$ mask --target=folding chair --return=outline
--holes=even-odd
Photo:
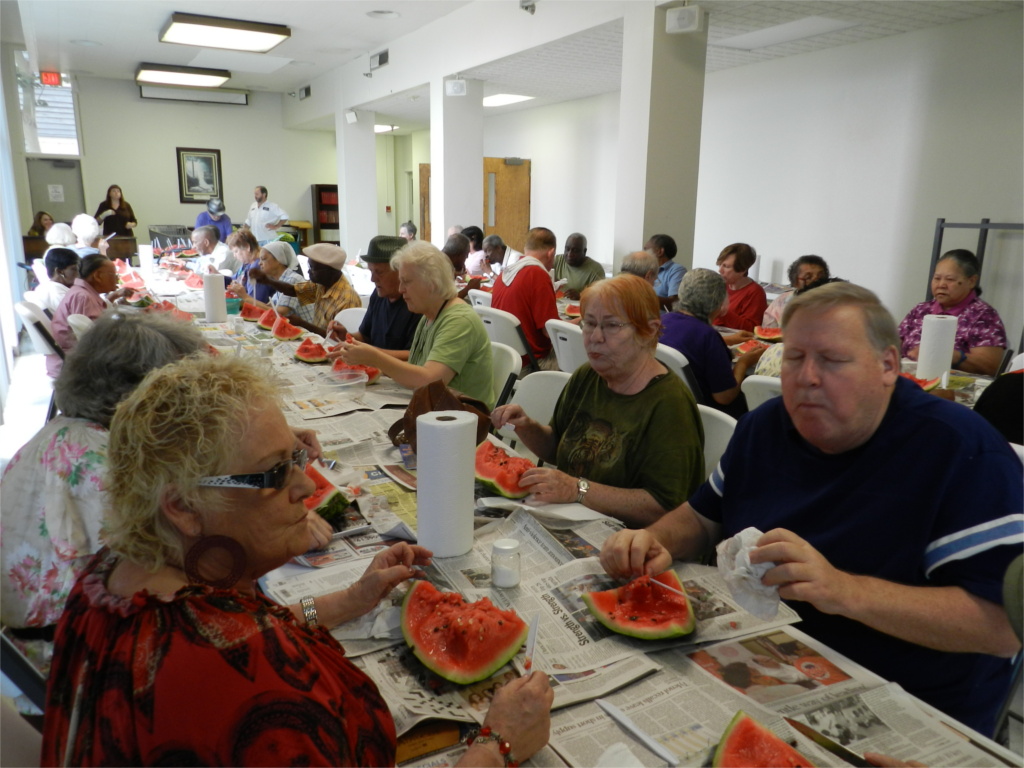
[[[552,344],[560,370],[571,373],[589,360],[583,342],[582,330],[578,325],[557,319],[551,319],[546,322],[545,326]]]
[[[683,354],[674,348],[664,344],[658,343],[654,357],[671,371],[681,378],[684,383],[689,388],[698,404],[707,404],[707,401],[694,375],[687,359]]]
[[[571,374],[559,371],[539,371],[530,374],[515,382],[509,402],[519,404],[527,415],[542,424],[548,424],[552,417],[556,403]],[[514,430],[504,427],[498,431],[498,436],[505,442],[528,458],[539,463],[538,457],[524,446],[517,445],[518,441]]]
[[[93,324],[93,320],[86,315],[77,313],[69,315],[67,319],[68,323],[78,340],[81,340],[84,334],[90,330]]]
[[[497,405],[502,404],[498,402],[504,393],[510,376],[517,378],[522,366],[521,357],[517,351],[505,344],[491,341],[492,355],[492,366],[493,390]]]
[[[717,466],[731,438],[737,423],[736,419],[709,406],[698,404],[705,436],[704,455],[706,477],[710,476]]]
[[[37,351],[43,354],[55,354],[62,360],[66,359],[64,350],[57,344],[52,335],[52,328],[49,319],[41,309],[36,305],[26,301],[15,302],[15,310],[22,320]],[[54,395],[51,395],[50,405],[48,410],[47,421],[55,417],[57,412]]]
[[[511,313],[490,307],[474,306],[473,308],[481,319],[491,341],[504,344],[512,348],[522,357],[526,357],[531,371],[540,371],[539,366],[531,350],[518,318]]]
[[[741,385],[741,391],[745,394],[748,410],[752,410],[768,400],[781,395],[781,381],[778,377],[751,375],[744,379]]]
[[[367,310],[363,307],[351,307],[339,311],[334,318],[335,321],[341,324],[347,329],[349,333],[357,332],[362,322]]]
[[[469,289],[467,296],[470,304],[475,307],[479,306],[486,307],[491,307],[492,303],[492,294],[483,290],[475,289]]]

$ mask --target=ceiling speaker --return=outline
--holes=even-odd
[[[698,32],[704,30],[704,11],[697,5],[668,9],[666,15],[666,34],[676,34]]]
[[[453,79],[445,82],[445,92],[447,96],[465,96],[467,93],[467,85],[465,79]]]

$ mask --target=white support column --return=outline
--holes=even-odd
[[[335,115],[337,146],[337,163],[339,186],[339,207],[341,222],[340,242],[351,260],[368,247],[370,239],[378,234],[377,229],[378,220],[376,208],[377,201],[376,142],[374,127],[375,112],[357,111],[357,122],[350,124],[346,118],[347,110],[338,110]]]
[[[444,246],[448,227],[456,223],[465,226],[481,221],[483,207],[483,82],[475,80],[466,80],[466,96],[445,96],[445,79],[435,78],[430,82],[431,116],[430,154],[431,170],[431,241],[439,247]]]
[[[639,249],[650,235],[661,233],[673,236],[680,251],[676,260],[689,267],[692,263],[707,37],[706,31],[671,35],[665,32],[666,7],[637,3],[629,6],[624,15],[623,56],[618,148],[615,225],[615,270],[624,254]]]

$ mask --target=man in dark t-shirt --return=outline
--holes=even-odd
[[[413,337],[421,315],[410,312],[399,290],[398,273],[390,267],[390,259],[399,249],[409,243],[404,237],[376,236],[370,242],[367,254],[363,257],[376,288],[369,300],[368,307],[358,330],[348,329],[335,320],[330,324],[329,333],[341,341],[348,333],[356,339],[387,351],[398,359],[407,360]]]

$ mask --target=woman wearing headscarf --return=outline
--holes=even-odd
[[[247,278],[248,286],[256,288],[266,288],[271,294],[268,301],[263,301],[246,292],[239,281],[233,283],[228,289],[246,302],[264,309],[276,309],[278,313],[291,319],[311,323],[315,315],[315,304],[303,305],[294,295],[290,295],[281,290],[275,290],[275,284],[292,286],[304,282],[294,251],[288,243],[281,241],[271,241],[258,250],[258,259]],[[268,279],[257,282],[251,275],[257,270]],[[250,239],[254,239],[248,231],[244,230]]]

